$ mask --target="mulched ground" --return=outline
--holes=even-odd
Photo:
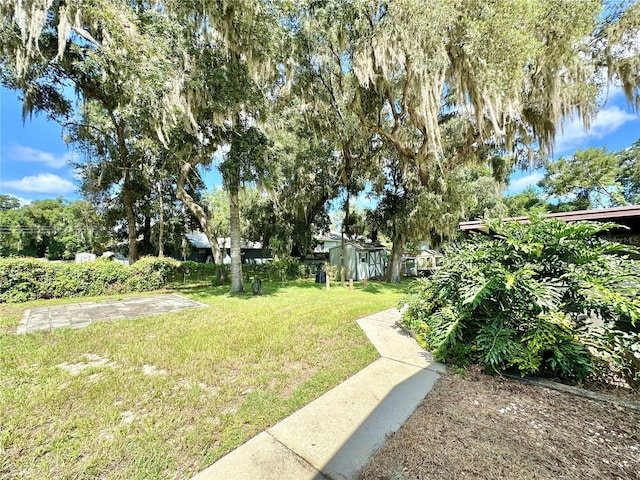
[[[506,379],[490,377],[477,372],[472,372],[463,377],[452,373],[446,374],[400,430],[392,436],[361,473],[360,480],[475,479],[612,479],[631,480],[640,479],[640,411]]]

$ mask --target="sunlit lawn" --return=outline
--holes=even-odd
[[[180,293],[207,304],[211,308],[190,310],[129,321],[102,322],[80,330],[65,329],[17,336],[5,327],[17,325],[25,308],[47,305],[47,301],[18,305],[0,305],[0,478],[77,478],[124,479],[188,478],[229,451],[302,406],[373,361],[378,355],[353,320],[365,315],[397,305],[404,287],[372,283],[364,291],[358,284],[353,292],[335,285],[329,291],[311,282],[302,281],[286,284],[265,284],[265,294],[260,297],[227,295],[228,286],[214,288],[203,286],[179,289]]]

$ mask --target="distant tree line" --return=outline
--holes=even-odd
[[[537,189],[531,186],[520,193],[506,197],[504,201],[507,216],[520,216],[535,213],[548,213],[640,204],[640,139],[632,145],[616,152],[609,151],[606,147],[578,150],[572,155],[545,162],[544,178],[538,182]]]
[[[0,195],[0,256],[28,256],[53,260],[72,259],[77,252],[95,250],[105,240],[105,231],[101,228],[95,209],[88,202],[82,201],[67,202],[61,199],[35,201],[28,205],[21,206],[17,198],[7,195]]]

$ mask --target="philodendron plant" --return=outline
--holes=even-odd
[[[637,253],[636,249],[607,240],[606,233],[621,226],[610,223],[578,222],[570,223],[533,217],[530,223],[487,221],[493,235],[474,237],[446,248],[444,266],[429,279],[416,282],[403,302],[408,306],[404,320],[437,359],[458,365],[480,364],[489,372],[518,371],[522,374],[540,374],[581,381],[590,375],[623,378],[634,388],[640,387],[640,337],[638,333],[640,306],[637,295],[640,290],[640,264],[628,256]],[[618,328],[621,321],[627,321],[630,328],[625,331]]]

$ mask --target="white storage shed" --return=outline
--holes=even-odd
[[[386,264],[387,252],[384,246],[377,244],[364,244],[353,242],[345,242],[344,255],[344,264],[348,271],[347,279],[352,279],[357,281],[380,277],[384,275],[386,268]],[[329,249],[329,261],[331,265],[341,266],[343,252],[342,245]]]

